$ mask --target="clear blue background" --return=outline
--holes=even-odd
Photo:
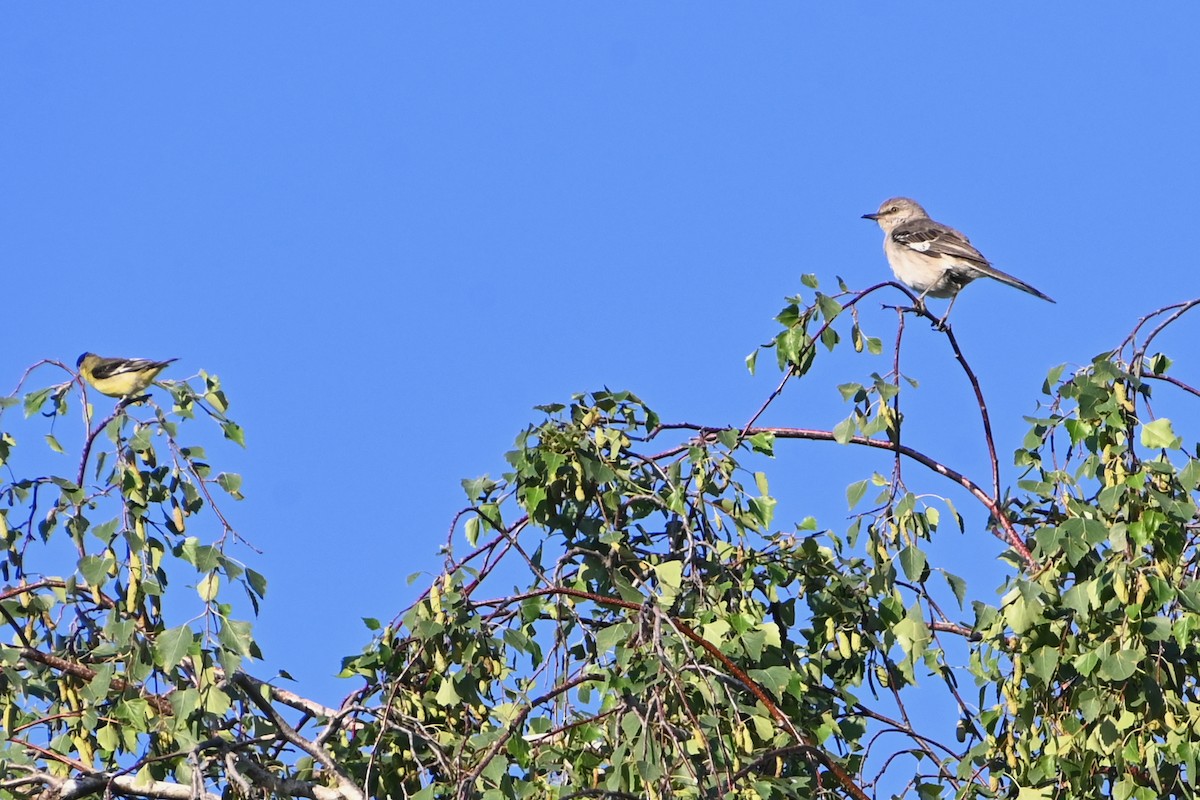
[[[1196,6],[889,4],[215,2],[200,4],[6,4],[0,11],[0,267],[5,281],[0,379],[13,386],[26,366],[45,357],[72,362],[79,352],[181,359],[166,377],[218,372],[247,433],[248,450],[217,448],[215,463],[244,475],[247,500],[229,511],[263,556],[241,553],[272,582],[258,630],[269,663],[302,679],[298,689],[334,703],[349,689],[330,677],[368,637],[359,617],[389,618],[417,596],[408,574],[437,571],[450,517],[464,503],[458,479],[504,471],[503,454],[540,404],[603,386],[636,390],[668,420],[742,424],[776,383],[769,361],[751,378],[742,358],[776,331],[772,318],[807,271],[860,288],[888,277],[878,228],[858,217],[896,193],[917,197],[935,217],[964,230],[995,263],[1059,300],[1054,306],[989,281],[968,288],[952,319],[990,399],[1005,479],[1047,369],[1113,347],[1143,312],[1197,294],[1194,246],[1200,127]],[[943,340],[910,322],[903,368],[923,385],[905,400],[907,441],[987,482],[976,412]],[[831,445],[789,445],[771,473],[784,527],[809,512],[834,529],[845,526],[844,487],[889,459]],[[878,359],[826,364],[773,405],[764,423],[829,428],[847,413],[832,385],[891,365]],[[978,507],[914,465],[905,471],[914,491],[950,493],[968,514],[968,534],[945,530],[943,548],[986,600],[1002,575]],[[863,322],[890,343],[894,316],[869,303]],[[1165,343],[1186,366],[1195,346],[1180,335]]]

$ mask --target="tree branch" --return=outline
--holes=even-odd
[[[908,446],[861,436],[852,436],[847,443],[900,453],[962,486],[984,505],[1004,531],[1006,540],[1022,558],[1030,570],[1037,570],[1038,564],[1017,532],[1012,522],[1002,511],[997,500],[988,495],[984,489],[961,473]],[[803,439],[821,441],[836,441],[832,432],[818,429],[770,427],[753,427],[741,432],[746,435],[768,433],[782,439]],[[664,430],[691,430],[703,435],[714,435],[730,428],[704,426],[690,423],[664,423],[658,427]]]
[[[332,774],[337,777],[338,787],[338,797],[354,800],[364,800],[365,795],[352,779],[326,750],[301,737],[287,722],[263,695],[262,690],[263,684],[252,679],[244,673],[239,672],[229,677],[230,681],[242,689],[248,699],[269,717],[284,739],[312,757]]]

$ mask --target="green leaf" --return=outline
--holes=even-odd
[[[215,570],[207,574],[196,586],[197,593],[204,602],[212,602],[216,597],[218,593],[220,584],[220,576]]]
[[[750,444],[753,451],[769,456],[774,456],[774,446],[776,438],[775,434],[771,432],[762,432],[749,437],[746,441]]]
[[[748,502],[749,509],[759,523],[759,528],[764,529],[770,526],[773,519],[774,511],[777,504],[777,499],[767,496],[750,498]]]
[[[461,698],[454,686],[453,676],[445,675],[435,696],[435,701],[438,705],[448,708],[456,706],[460,704]]]
[[[45,434],[45,440],[52,451],[62,454],[65,451],[55,437],[51,434]]]
[[[202,545],[196,537],[188,537],[179,546],[176,551],[180,558],[193,565],[198,572],[208,572],[213,570],[221,560],[221,554],[216,548],[210,545]]]
[[[120,744],[120,735],[115,726],[111,725],[104,725],[97,730],[96,735],[96,739],[97,743],[102,750],[108,753],[115,751]]]
[[[1116,681],[1124,681],[1132,677],[1141,661],[1142,653],[1131,649],[1122,649],[1105,659],[1100,663],[1097,675],[1105,680]]]
[[[920,603],[914,603],[907,611],[904,618],[893,627],[893,631],[906,657],[904,664],[900,665],[905,673],[908,680],[914,680],[911,667],[919,657],[923,655],[932,637],[921,610]]]
[[[679,593],[682,583],[683,561],[673,560],[654,565],[652,569],[659,584],[659,591],[660,605],[665,608],[671,607]]]
[[[943,570],[943,575],[950,587],[958,603],[960,609],[964,607],[964,603],[967,586],[966,582],[963,578]]]
[[[115,565],[115,560],[110,557],[101,557],[90,555],[79,558],[78,569],[87,583],[93,587],[99,588],[107,582],[110,568]]]
[[[473,503],[483,502],[498,485],[486,475],[472,479],[461,479],[461,485],[469,500]]]
[[[801,276],[801,283],[808,288],[813,289],[817,289],[819,284],[816,275],[811,273],[806,273]]]
[[[1140,437],[1141,444],[1145,447],[1156,449],[1174,449],[1179,447],[1182,440],[1175,435],[1170,420],[1166,418],[1161,418],[1142,425]]]
[[[1057,647],[1045,646],[1033,651],[1028,658],[1029,671],[1036,676],[1045,684],[1049,684],[1060,659],[1060,654]]]
[[[851,484],[847,487],[846,494],[849,507],[851,510],[860,502],[870,484],[870,480],[862,480]]]
[[[853,415],[840,422],[833,428],[833,437],[836,442],[844,445],[850,442],[856,432],[856,425],[855,418]]]
[[[861,395],[865,396],[864,391],[864,387],[859,383],[840,384],[837,388],[844,401],[848,401],[857,398]]]
[[[1004,617],[1017,635],[1022,634],[1044,619],[1044,606],[1040,599],[1027,583],[1010,594],[1012,602],[1004,608]]]
[[[951,515],[955,520],[960,533],[965,533],[965,523],[963,518],[949,498],[942,498],[942,499]]]
[[[233,497],[238,500],[245,499],[241,492],[242,479],[239,474],[222,472],[216,478],[218,485]]]
[[[266,577],[252,569],[246,568],[246,577],[252,590],[257,596],[261,598],[265,597],[267,589],[267,581]]]
[[[902,549],[898,556],[901,566],[908,580],[915,582],[923,582],[926,574],[927,559],[924,553],[914,546],[910,545]]]
[[[756,365],[759,352],[760,351],[756,350],[744,358],[749,374],[754,375],[756,371]]]
[[[1179,480],[1184,489],[1190,491],[1200,488],[1200,459],[1189,459],[1187,463],[1179,474]]]
[[[164,630],[155,637],[153,650],[155,662],[164,670],[169,671],[179,664],[188,653],[194,642],[194,633],[188,626],[184,625],[174,628]]]
[[[39,412],[42,406],[52,393],[52,388],[45,388],[27,394],[24,399],[24,413],[26,418],[31,417]]]
[[[1150,357],[1147,362],[1150,372],[1156,375],[1164,375],[1170,368],[1173,362],[1170,358],[1160,353]]]
[[[628,640],[634,629],[632,623],[618,623],[601,629],[596,632],[595,639],[597,651],[601,653],[606,653],[611,651]]]
[[[115,671],[116,664],[109,662],[97,666],[94,675],[81,692],[84,697],[94,703],[100,703],[108,698],[112,689],[112,681]]]
[[[1042,387],[1042,392],[1047,395],[1054,395],[1054,388],[1058,383],[1067,365],[1064,363],[1052,368],[1048,373]]]
[[[819,292],[816,297],[817,304],[821,312],[828,321],[835,319],[843,310],[842,305],[832,298]]]
[[[226,649],[244,657],[254,656],[256,649],[252,634],[250,622],[228,619],[224,619],[220,627],[218,637],[220,642]]]
[[[245,448],[245,438],[244,431],[238,424],[231,421],[224,421],[221,426],[226,438],[234,442]]]

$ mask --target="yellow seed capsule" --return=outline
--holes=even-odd
[[[125,607],[126,613],[132,616],[136,614],[139,604],[139,585],[131,580],[126,588],[125,601]]]
[[[850,659],[853,654],[849,636],[843,631],[838,631],[836,635],[836,641],[839,654],[845,659]]]
[[[1118,406],[1123,410],[1129,413],[1134,413],[1135,407],[1128,395],[1126,384],[1122,381],[1118,381],[1114,383],[1114,392],[1118,402]]]
[[[435,582],[430,586],[429,597],[430,608],[434,613],[436,619],[442,614],[441,597],[441,590],[438,583]]]
[[[177,533],[183,533],[185,530],[185,518],[182,507],[178,505],[175,505],[172,512],[173,522],[175,529]]]
[[[890,686],[890,674],[887,668],[881,664],[875,667],[875,677],[880,686],[886,688]]]
[[[1140,605],[1144,602],[1151,589],[1149,582],[1145,574],[1139,572],[1137,576],[1137,587],[1135,595],[1135,602]]]
[[[1014,695],[1007,685],[1002,690],[1002,695],[1005,701],[1007,711],[1009,715],[1015,717],[1019,711],[1019,707]]]

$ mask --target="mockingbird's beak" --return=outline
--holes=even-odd
[[[870,213],[862,215],[863,219],[873,220],[877,220],[880,215],[877,213]]]

